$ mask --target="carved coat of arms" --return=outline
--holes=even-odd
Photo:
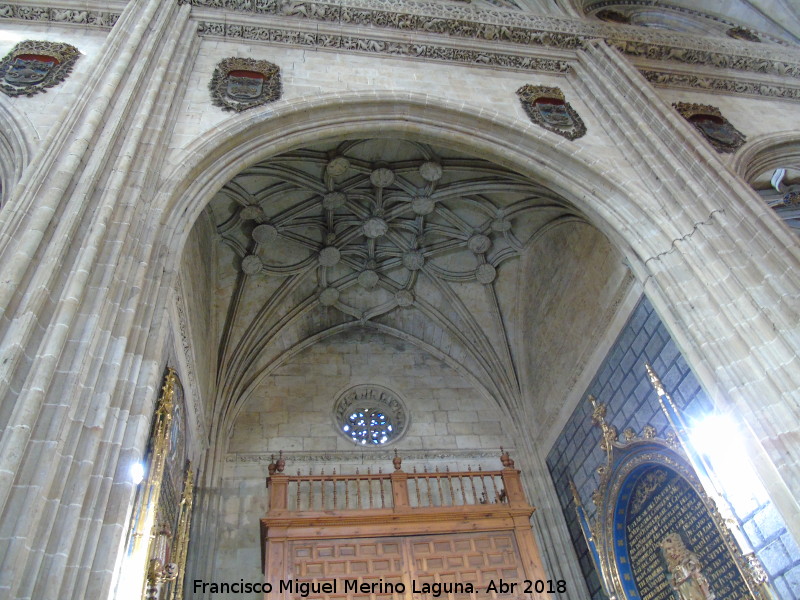
[[[684,118],[695,127],[716,150],[721,153],[727,153],[734,152],[745,143],[746,137],[731,124],[727,119],[723,117],[719,109],[714,106],[688,103],[676,103],[672,104]]]
[[[21,95],[32,96],[64,81],[80,54],[79,50],[71,45],[63,43],[27,40],[16,45],[9,54],[0,61],[0,90],[12,97]]]
[[[220,62],[215,69],[210,85],[211,94],[214,104],[221,107],[225,110],[232,110],[238,112],[274,101],[279,99],[281,95],[281,80],[279,67],[267,61],[244,58],[228,58]]]
[[[554,87],[525,85],[518,89],[516,93],[519,97],[525,111],[533,122],[552,132],[571,140],[577,139],[586,133],[586,128],[581,118],[565,99],[563,92],[558,88]]]

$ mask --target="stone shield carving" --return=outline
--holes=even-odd
[[[79,50],[73,46],[63,43],[27,40],[17,44],[9,54],[0,61],[0,90],[10,96],[32,96],[64,81],[80,54]]]
[[[279,67],[267,61],[244,58],[228,58],[220,62],[215,69],[210,85],[210,90],[214,104],[228,110],[239,112],[274,101],[279,99],[282,91]]]
[[[543,86],[524,85],[516,91],[526,113],[533,122],[552,132],[571,140],[582,137],[586,132],[586,128],[581,118],[566,100],[563,93],[559,88]]]
[[[722,115],[719,109],[713,106],[687,103],[676,103],[672,104],[684,118],[695,127],[716,150],[721,153],[730,153],[735,151],[745,143],[745,136],[740,132],[726,119]]]

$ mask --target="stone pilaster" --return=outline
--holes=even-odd
[[[630,148],[629,160],[638,175],[640,213],[615,214],[615,206],[599,207],[603,218],[612,223],[621,217],[628,223],[627,248],[622,247],[643,287],[719,410],[735,412],[754,432],[748,448],[764,483],[796,539],[800,536],[800,464],[798,391],[800,387],[799,348],[800,251],[795,238],[741,180],[730,173],[713,150],[655,94],[638,72],[604,43],[591,43],[580,57],[577,78],[610,137]],[[663,224],[653,229],[651,215]]]
[[[79,598],[108,596],[132,492],[119,475],[144,443],[161,366],[165,328],[152,332],[140,324],[156,322],[142,292],[142,263],[134,259],[142,234],[141,204],[156,182],[149,177],[160,160],[177,94],[196,41],[188,20],[189,8],[157,0],[132,0],[109,35],[93,71],[84,79],[80,95],[64,109],[60,123],[43,143],[8,208],[0,236],[2,272],[0,340],[4,358],[0,371],[0,399],[12,410],[0,441],[0,588],[3,597]]]

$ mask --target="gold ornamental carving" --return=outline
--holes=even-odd
[[[658,437],[656,429],[647,424],[638,435],[631,429],[625,430],[620,440],[615,427],[606,421],[606,406],[590,396],[593,424],[601,430],[600,447],[606,452],[606,461],[597,468],[601,483],[591,496],[597,509],[594,519],[590,520],[573,483],[572,491],[580,524],[596,569],[606,592],[610,597],[648,599],[668,595],[683,600],[717,600],[723,597],[769,599],[773,597],[765,571],[754,554],[744,554],[732,528],[736,525],[721,514],[717,504],[725,501],[714,492],[705,492],[704,483],[708,477],[704,466],[695,463],[680,413],[652,368],[647,364],[647,373],[673,431],[664,438]]]

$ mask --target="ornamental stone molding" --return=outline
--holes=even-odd
[[[739,131],[723,116],[718,108],[710,105],[687,103],[677,103],[672,104],[684,118],[720,153],[730,153],[735,151],[745,143],[745,136]]]
[[[540,47],[558,50],[579,50],[590,40],[603,39],[631,58],[646,77],[660,86],[797,100],[800,96],[798,88],[787,84],[786,78],[800,79],[800,55],[796,50],[774,44],[754,44],[741,34],[708,39],[696,36],[612,23],[528,15],[521,11],[509,10],[504,1],[502,11],[479,9],[469,5],[406,1],[358,0],[319,2],[296,0],[182,0],[180,4],[190,4],[198,9],[197,22],[199,35],[332,50],[419,59],[521,71],[567,73],[571,70],[569,60],[532,56],[529,47]],[[111,28],[120,14],[101,10],[78,10],[2,3],[0,7],[0,19],[76,24]],[[728,70],[725,76],[697,76],[696,65]],[[770,81],[743,81],[730,71],[770,76]],[[606,6],[642,3],[633,1],[593,3],[587,10],[599,10]],[[287,18],[316,22],[310,27],[286,27]],[[507,46],[501,51],[490,51],[482,44],[485,40],[502,42]],[[472,40],[482,45],[470,48],[437,38]],[[672,63],[671,71],[653,69],[652,64],[642,64],[654,60]],[[669,8],[705,18],[713,18],[681,7]],[[279,17],[285,22],[279,26],[267,26],[270,17]],[[221,12],[227,13],[223,21],[209,18]],[[731,30],[727,21],[718,19],[725,32]],[[519,52],[509,51],[508,44],[524,47]],[[415,40],[409,43],[407,35],[416,32]],[[252,19],[263,15],[261,25]]]
[[[192,419],[196,429],[196,434],[203,440],[208,439],[208,427],[206,422],[205,411],[201,401],[202,397],[199,389],[195,367],[197,363],[193,349],[192,341],[193,337],[190,330],[189,320],[186,313],[186,307],[184,287],[181,278],[178,278],[177,284],[173,294],[173,304],[177,334],[176,345],[180,348],[182,355],[179,359],[183,368],[184,378],[189,387],[193,410]]]
[[[756,81],[737,79],[728,79],[714,76],[652,70],[648,69],[640,69],[640,73],[653,85],[659,87],[700,90],[733,94],[756,96],[795,101],[800,101],[800,87],[791,87]]]
[[[229,110],[239,112],[278,100],[282,93],[280,68],[276,65],[264,60],[258,60],[247,58],[232,57],[222,60],[216,67],[209,86],[214,106],[220,106],[224,110]]]
[[[101,10],[80,10],[39,6],[21,5],[10,3],[0,3],[0,19],[13,19],[27,21],[47,22],[110,28],[114,26],[120,17],[119,13]]]
[[[542,72],[567,73],[571,70],[568,61],[535,57],[528,54],[459,48],[446,44],[419,41],[389,40],[379,37],[356,35],[344,35],[340,32],[302,31],[287,28],[250,26],[212,21],[201,21],[198,26],[199,35],[268,42],[272,44],[279,44],[397,57],[404,57],[473,65],[494,68]]]
[[[227,3],[225,20],[213,19],[214,14],[220,12],[217,0],[192,0],[193,7],[208,9],[198,13],[198,32],[202,35],[336,51],[352,52],[534,72],[570,73],[573,58],[532,56],[532,47],[572,52],[582,49],[589,41],[601,39],[632,59],[635,66],[652,77],[657,73],[663,87],[676,87],[797,100],[799,92],[790,82],[800,77],[800,53],[793,49],[773,44],[755,44],[725,36],[727,24],[720,24],[720,37],[709,39],[691,35],[610,23],[534,16],[517,11],[482,10],[466,5],[358,0],[330,2],[260,0]],[[727,71],[709,82],[709,77],[697,76],[697,66]],[[742,73],[757,73],[761,81],[742,81]],[[502,52],[487,47],[485,41],[503,42]],[[669,69],[653,69],[653,60],[669,64]],[[270,17],[281,17],[281,25],[269,26]],[[298,28],[286,26],[287,18],[297,20]],[[409,42],[408,33],[416,34]],[[253,18],[263,16],[261,23]]]
[[[586,127],[579,115],[565,99],[563,92],[557,87],[526,85],[519,88],[516,92],[526,113],[533,122],[546,129],[570,140],[574,140],[586,134]]]
[[[498,449],[475,450],[439,449],[424,450],[414,449],[400,451],[400,455],[404,461],[451,461],[486,460],[492,465],[497,461]],[[325,452],[293,451],[282,453],[289,463],[353,463],[355,468],[363,464],[365,452],[360,449]],[[274,460],[276,453],[230,453],[225,456],[225,463],[231,463],[267,465]],[[395,452],[374,447],[369,453],[369,461],[374,464],[380,461],[386,461],[387,468],[391,467]],[[503,447],[507,451],[513,453],[515,449]],[[478,463],[476,467],[483,467]]]
[[[229,12],[255,15],[276,16],[334,24],[340,27],[369,27],[385,31],[417,32],[426,35],[444,35],[455,38],[496,41],[515,44],[573,50],[581,48],[587,40],[604,39],[630,56],[712,66],[720,68],[786,75],[800,78],[800,56],[796,51],[774,45],[755,44],[724,37],[710,39],[689,35],[600,22],[596,23],[560,18],[535,16],[513,11],[482,10],[467,6],[436,3],[371,0],[349,0],[345,2],[319,2],[300,0],[237,0],[225,4]],[[237,37],[251,38],[252,21],[242,21],[239,25],[229,18],[224,24],[235,29],[226,31],[226,36],[244,29]],[[194,7],[219,8],[219,0],[190,0]],[[786,59],[776,60],[776,55],[783,55]]]
[[[63,43],[27,40],[19,43],[0,62],[0,90],[9,96],[32,96],[64,81],[69,74],[80,53],[78,49],[71,45]]]
[[[761,42],[760,37],[753,32],[742,27],[736,23],[718,16],[682,6],[651,0],[603,0],[586,4],[583,12],[599,19],[620,24],[627,24],[642,25],[637,23],[634,18],[640,10],[651,13],[656,9],[668,14],[681,16],[685,21],[700,24],[705,28],[716,33],[724,33],[732,38],[744,41],[755,42]],[[766,36],[771,43],[780,44],[786,44],[783,40]]]

